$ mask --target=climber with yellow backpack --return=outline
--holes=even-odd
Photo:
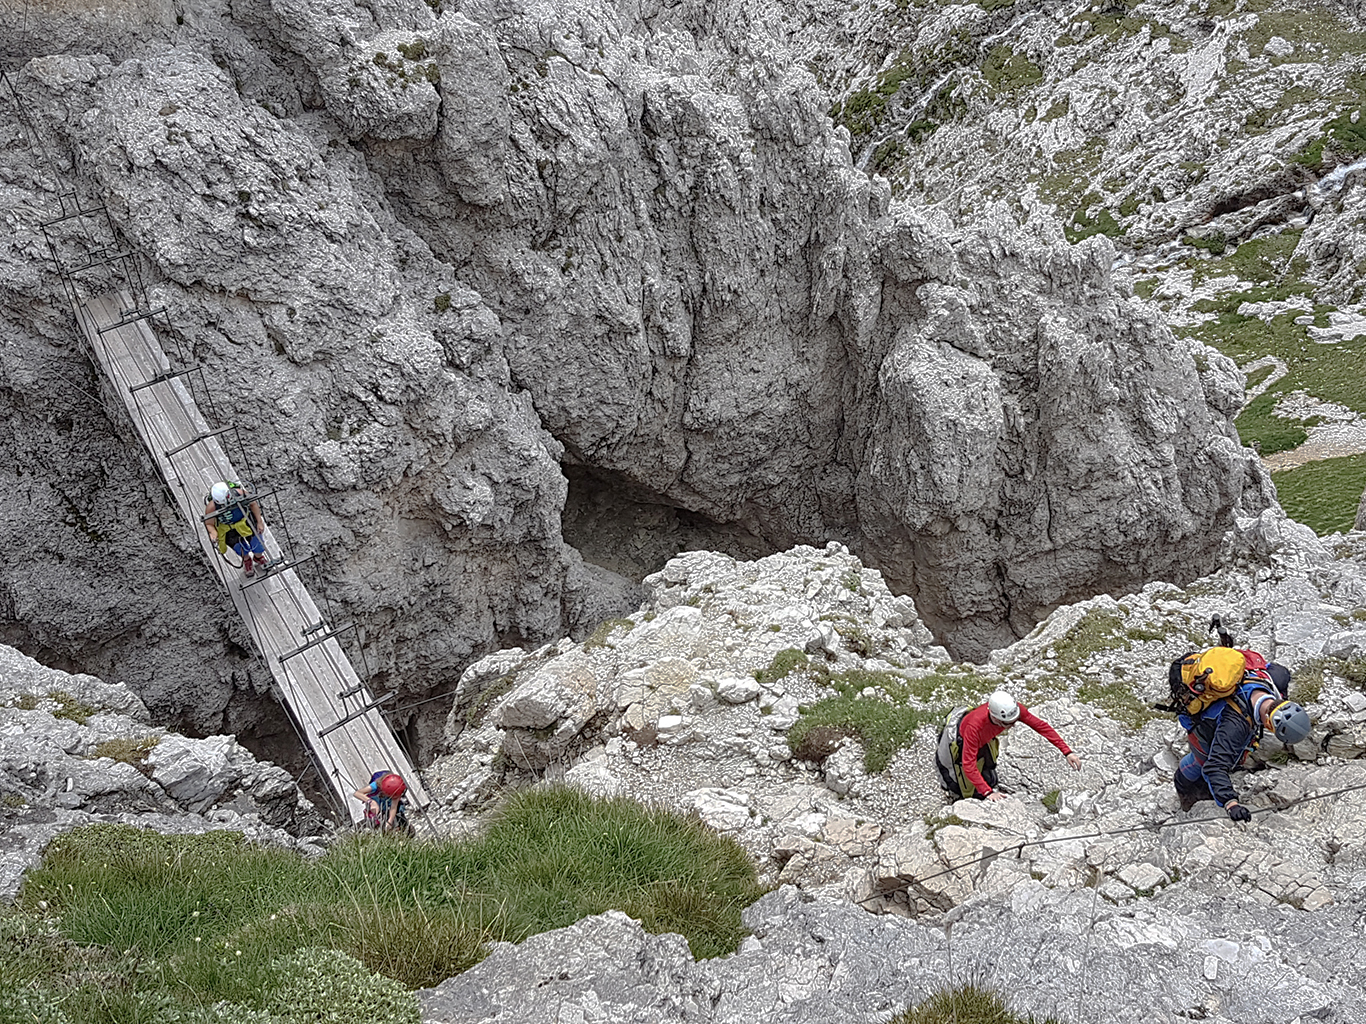
[[[1239,802],[1230,774],[1241,768],[1268,728],[1284,744],[1291,747],[1307,738],[1311,729],[1310,717],[1300,705],[1287,699],[1291,673],[1282,665],[1268,662],[1259,652],[1234,648],[1232,639],[1215,615],[1209,627],[1218,631],[1220,644],[1202,652],[1189,652],[1171,663],[1168,676],[1171,702],[1154,708],[1176,713],[1189,742],[1189,751],[1175,770],[1174,783],[1182,810],[1190,810],[1197,801],[1212,798],[1234,821],[1249,821],[1252,813]]]
[[[244,577],[252,577],[258,568],[266,568],[268,559],[263,542],[265,527],[259,503],[248,487],[236,481],[217,481],[204,499],[204,524],[210,538],[222,557],[230,545],[241,559]]]

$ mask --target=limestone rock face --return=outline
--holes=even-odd
[[[1206,571],[1235,512],[1271,503],[1267,480],[1228,424],[1241,383],[1231,367],[1176,339],[1110,275],[1111,251],[1101,239],[1072,250],[1046,227],[1017,228],[1013,212],[985,205],[969,231],[890,196],[888,182],[857,169],[822,88],[771,27],[710,17],[704,4],[649,11],[610,4],[470,4],[439,14],[419,0],[374,4],[200,4],[172,28],[148,18],[131,35],[57,54],[61,17],[42,12],[15,54],[28,61],[14,77],[36,134],[7,121],[1,180],[9,229],[0,248],[0,306],[12,331],[0,388],[0,503],[28,523],[34,544],[0,571],[6,639],[130,682],[156,712],[208,734],[273,715],[244,632],[220,604],[121,418],[102,409],[64,310],[39,227],[72,183],[107,206],[117,238],[142,260],[152,305],[167,308],[167,346],[204,367],[218,418],[244,427],[251,482],[276,487],[300,553],[318,552],[311,581],[364,627],[369,663],[400,689],[430,692],[492,649],[579,634],[638,603],[629,582],[587,566],[562,535],[566,464],[775,549],[837,540],[864,555],[960,656],[978,657],[1023,633],[1061,600]],[[60,253],[90,255],[75,230],[57,238]],[[117,282],[97,270],[81,286],[96,292]],[[193,666],[202,686],[172,693]]]
[[[1154,898],[1149,910],[1118,909],[1083,893],[1064,893],[1027,880],[1011,897],[978,906],[947,925],[886,918],[874,922],[848,904],[810,899],[786,885],[745,910],[744,923],[752,933],[734,956],[694,962],[679,935],[647,935],[637,922],[614,910],[517,944],[498,944],[487,959],[463,974],[419,993],[425,1020],[438,1024],[521,1021],[568,1013],[615,1024],[654,1019],[717,1024],[884,1020],[969,977],[1005,993],[1017,1014],[1061,1018],[1080,1007],[1085,1018],[1138,1024],[1159,1015],[1172,1019],[1211,1017],[1288,1023],[1301,1020],[1352,1021],[1345,1008],[1366,999],[1366,977],[1357,963],[1329,971],[1303,952],[1354,921],[1350,914],[1311,918],[1286,910],[1265,912],[1254,927],[1228,926],[1251,909],[1245,897],[1194,904]]]

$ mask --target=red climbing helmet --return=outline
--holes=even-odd
[[[379,790],[381,794],[392,799],[401,798],[406,792],[406,783],[400,774],[390,772],[382,777],[379,783]]]

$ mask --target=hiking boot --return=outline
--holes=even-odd
[[[255,575],[255,567],[250,554],[244,558],[242,567],[244,576],[249,578]]]
[[[263,553],[259,553],[255,555],[256,568],[265,569],[267,566],[267,556]]]

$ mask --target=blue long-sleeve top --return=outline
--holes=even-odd
[[[1204,778],[1215,801],[1222,808],[1227,802],[1238,799],[1238,794],[1231,782],[1231,773],[1241,767],[1247,756],[1260,737],[1260,712],[1263,701],[1279,699],[1259,685],[1243,684],[1235,694],[1217,702],[1199,714],[1188,727],[1204,745],[1204,757],[1201,767]]]

